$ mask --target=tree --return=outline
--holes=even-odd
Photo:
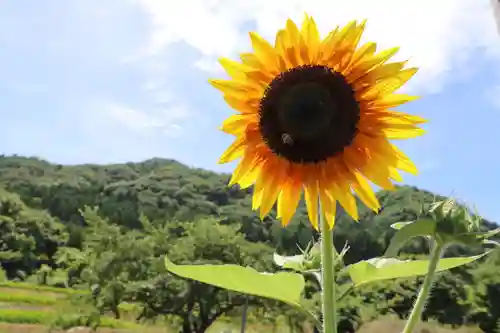
[[[84,238],[83,250],[86,261],[83,265],[81,276],[83,280],[92,291],[94,300],[98,309],[103,313],[110,310],[116,319],[121,318],[119,305],[127,299],[129,287],[134,281],[140,281],[147,277],[148,266],[153,257],[153,246],[143,233],[131,231],[127,232],[99,216],[97,209],[86,208],[82,212],[85,221],[88,225]]]
[[[26,273],[29,274],[40,267],[41,263],[51,266],[55,266],[54,256],[59,246],[64,245],[68,239],[68,235],[65,226],[60,223],[46,212],[30,208],[23,203],[18,195],[0,190],[0,258],[3,266],[6,270],[9,277],[21,276]]]
[[[159,315],[167,315],[180,318],[182,333],[198,333],[205,332],[220,316],[229,314],[244,305],[246,300],[253,306],[262,305],[262,301],[256,298],[250,297],[246,299],[244,295],[237,294],[193,281],[183,280],[169,274],[164,269],[162,256],[156,258],[160,260],[156,265],[150,280],[137,284],[135,299],[143,304],[143,310],[142,317],[153,317]],[[221,225],[213,219],[206,219],[180,225],[172,224],[162,231],[157,229],[149,229],[149,240],[158,239],[160,235],[173,241],[168,248],[169,258],[179,263],[192,263],[196,264],[207,263],[219,264],[224,263],[235,263],[251,266],[257,269],[270,270],[272,264],[271,257],[273,250],[264,244],[252,243],[246,240],[243,234],[238,233],[236,226]],[[156,255],[165,251],[164,243],[155,248]],[[179,238],[173,239],[172,232],[179,233],[179,228],[181,229]]]

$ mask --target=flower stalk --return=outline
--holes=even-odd
[[[407,321],[404,329],[402,333],[413,333],[417,324],[420,320],[427,300],[430,293],[438,264],[444,250],[444,243],[438,240],[433,242],[434,243],[430,254],[430,260],[429,265],[428,272],[421,287],[420,291],[411,313]]]
[[[334,255],[333,234],[333,228],[330,228],[326,222],[320,204],[319,206],[319,220],[321,236],[321,281],[322,303],[323,327],[323,333],[337,333],[336,302],[335,275],[335,269],[336,263]]]

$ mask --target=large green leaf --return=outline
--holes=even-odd
[[[302,308],[300,303],[302,294],[305,284],[304,278],[301,274],[289,272],[267,273],[261,273],[252,268],[235,265],[177,265],[173,263],[165,256],[165,265],[167,270],[176,275],[185,278],[190,279],[229,290],[251,295],[263,297],[284,302],[288,304]]]
[[[429,219],[421,219],[413,222],[399,223],[394,224],[392,227],[398,230],[393,237],[384,255],[386,257],[393,257],[397,256],[398,252],[407,241],[415,237],[422,236],[431,236],[435,234],[436,226],[436,221]]]
[[[428,271],[429,260],[408,260],[404,261],[393,258],[374,258],[368,260],[359,262],[351,265],[346,268],[349,274],[351,279],[356,287],[369,283],[377,281],[399,278],[403,278],[426,275]],[[437,271],[443,271],[467,264],[479,259],[489,253],[491,250],[482,254],[468,257],[454,257],[441,259],[438,264]]]

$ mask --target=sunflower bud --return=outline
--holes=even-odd
[[[448,244],[453,243],[459,243],[471,245],[478,244],[484,238],[480,237],[485,233],[480,232],[480,216],[472,215],[466,207],[459,204],[452,198],[433,203],[425,216],[435,221],[435,234],[436,238],[443,242]]]

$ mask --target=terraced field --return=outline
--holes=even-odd
[[[59,333],[66,332],[78,316],[79,307],[70,301],[82,291],[49,287],[16,282],[0,283],[0,333],[47,333],[56,322],[60,328],[52,328],[52,333]],[[129,317],[131,319],[116,320],[110,317],[101,318],[101,326],[98,330],[99,333],[178,333],[164,325],[138,325],[132,321],[133,314],[126,315],[132,307],[124,305],[125,318]],[[358,333],[399,333],[404,325],[400,320],[384,319],[366,325],[360,329]],[[419,333],[481,333],[481,330],[464,328],[457,330],[442,328],[428,324],[423,324]],[[252,324],[248,326],[246,333],[291,333],[284,327],[273,328],[268,326]],[[227,332],[230,328],[234,332],[239,332],[238,323],[232,324],[224,321],[214,324],[209,333]],[[87,333],[91,330],[79,330],[78,333]]]
[[[71,323],[78,315],[79,308],[70,301],[83,292],[70,289],[65,289],[15,282],[0,283],[0,333],[45,333],[57,322],[66,329],[53,328],[51,332],[56,333],[64,332],[71,327]],[[105,317],[101,319],[101,326],[98,330],[99,333],[175,333],[165,325],[139,325],[130,320],[116,320],[110,317]],[[239,332],[238,327],[227,322],[221,322],[213,325],[209,333],[217,333],[232,328],[235,332]],[[287,330],[280,329],[274,330],[270,327],[250,325],[247,332],[251,333],[264,332],[287,333]],[[127,314],[131,307],[125,304],[123,307],[125,311],[124,317],[134,318],[132,313]],[[77,333],[87,333],[91,330],[82,330]]]
[[[0,333],[6,332],[13,333],[21,332],[26,333],[44,332],[56,323],[63,323],[62,327],[70,325],[72,320],[78,316],[78,309],[72,304],[70,296],[76,296],[82,292],[76,290],[45,287],[29,284],[10,282],[0,283]],[[117,321],[111,318],[103,318],[103,326],[109,328],[126,329],[135,328],[135,324],[124,321]],[[63,324],[66,320],[67,324]]]

